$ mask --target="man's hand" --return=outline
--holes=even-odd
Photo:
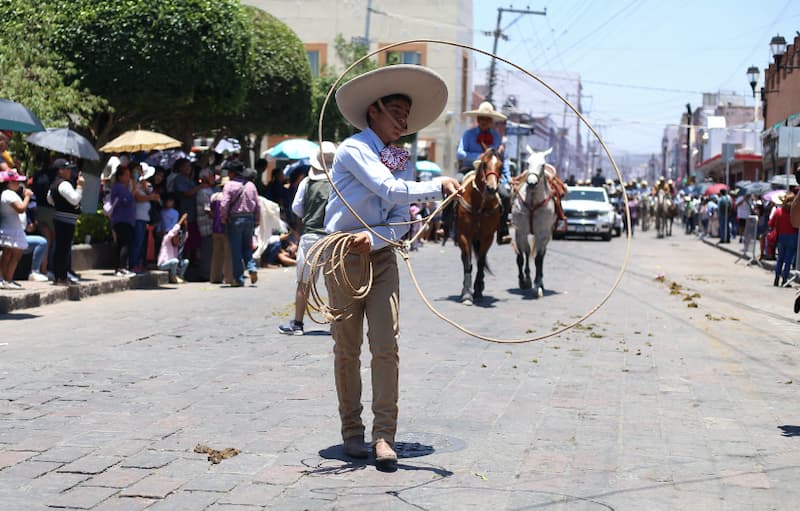
[[[76,186],[81,187],[84,185],[84,178],[82,173],[79,173],[77,178],[77,182]]]
[[[352,242],[349,249],[350,252],[359,255],[361,255],[369,253],[371,249],[371,241],[368,232],[364,232],[353,235]]]
[[[463,191],[460,186],[459,182],[455,178],[449,177],[441,177],[442,196],[446,197],[454,193],[458,193],[460,196]]]

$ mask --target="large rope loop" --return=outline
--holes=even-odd
[[[348,310],[354,302],[368,295],[372,282],[372,269],[368,253],[360,256],[359,282],[353,283],[347,273],[345,263],[353,237],[350,233],[339,232],[330,234],[317,242],[309,251],[305,264],[311,275],[306,290],[310,318],[316,322],[325,323],[347,319],[352,313]],[[561,334],[577,326],[599,310],[609,299],[620,284],[629,260],[632,240],[629,229],[626,236],[626,249],[620,268],[612,285],[598,303],[577,319],[548,333],[528,338],[502,339],[487,336],[471,330],[446,316],[435,308],[424,294],[414,273],[409,256],[409,246],[426,231],[422,228],[409,241],[395,241],[382,236],[359,215],[344,197],[333,181],[326,162],[322,160],[322,166],[334,192],[354,217],[376,238],[380,239],[400,252],[407,267],[416,290],[428,309],[437,317],[465,334],[487,342],[503,344],[517,344],[541,341]],[[441,44],[473,51],[505,63],[531,78],[546,88],[563,102],[593,134],[608,157],[621,183],[625,180],[609,149],[598,132],[568,100],[540,77],[516,64],[493,53],[461,43],[432,39],[413,39],[390,44],[368,53],[344,70],[330,88],[321,107],[318,125],[318,143],[322,145],[324,114],[331,97],[345,76],[363,62],[379,53],[389,51],[396,47],[417,43]],[[317,288],[318,275],[320,271],[346,290],[353,297],[350,302],[336,309],[327,303]],[[427,224],[456,198],[455,194],[446,198],[433,213],[420,221]],[[627,195],[623,193],[627,225],[631,225],[630,209]],[[412,221],[393,225],[406,225],[416,222]],[[316,318],[313,313],[321,314],[322,318]],[[468,186],[465,181],[461,187]]]

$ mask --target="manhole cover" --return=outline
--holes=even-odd
[[[402,434],[402,441],[395,442],[395,450],[400,458],[411,458],[424,456],[436,453],[454,452],[466,448],[466,443],[462,440],[454,437],[432,433],[416,432],[411,432]]]

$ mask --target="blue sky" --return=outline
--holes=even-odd
[[[491,52],[493,38],[480,32],[494,30],[499,7],[548,11],[546,16],[503,13],[501,26],[509,37],[508,41],[500,40],[497,54],[538,75],[566,71],[580,73],[589,121],[598,128],[613,151],[659,154],[664,125],[678,123],[687,103],[694,108],[702,103],[702,92],[732,91],[746,96],[748,105],[754,104],[746,73],[747,68],[753,64],[763,71],[770,59],[769,40],[778,33],[791,43],[800,27],[800,1],[796,0],[593,0],[558,0],[554,2],[517,2],[486,0],[474,0],[474,46]],[[488,58],[477,54],[477,68],[488,68]],[[476,83],[486,82],[484,76],[477,75]]]

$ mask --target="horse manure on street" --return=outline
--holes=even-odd
[[[229,447],[221,450],[214,449],[199,443],[194,449],[194,453],[204,454],[208,455],[207,459],[213,464],[219,464],[224,459],[232,458],[242,452],[238,449]]]

